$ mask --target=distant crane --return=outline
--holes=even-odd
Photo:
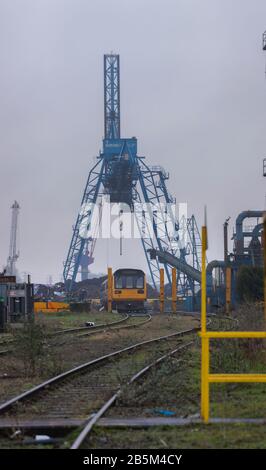
[[[18,219],[20,207],[17,201],[14,201],[13,205],[11,207],[12,212],[11,225],[10,237],[9,254],[7,261],[7,265],[5,271],[6,275],[16,275],[16,264],[17,260],[19,257],[19,253],[17,245],[18,241]]]

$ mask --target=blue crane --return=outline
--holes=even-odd
[[[153,285],[157,287],[159,283],[160,258],[156,254],[161,251],[165,251],[179,258],[187,265],[187,256],[193,253],[192,260],[193,267],[200,269],[201,242],[194,216],[186,221],[187,241],[186,246],[181,246],[179,238],[180,224],[171,208],[175,200],[168,192],[166,182],[170,175],[161,167],[148,166],[145,161],[145,157],[137,155],[137,138],[120,138],[120,70],[119,55],[115,54],[104,55],[104,127],[105,131],[102,150],[97,158],[97,162],[90,171],[85,188],[81,205],[82,209],[78,215],[64,267],[63,275],[67,292],[71,291],[79,270],[83,279],[87,278],[87,267],[93,260],[93,252],[97,237],[97,226],[93,237],[92,235],[93,213],[97,202],[102,195],[108,195],[111,203],[126,204],[134,214],[141,236],[141,240]],[[177,276],[178,292],[187,295],[189,291],[193,292],[195,280],[183,272],[179,271]],[[167,281],[171,283],[171,264],[163,260]],[[90,236],[80,236],[84,229],[90,231]],[[168,225],[170,219],[173,229],[169,234]]]

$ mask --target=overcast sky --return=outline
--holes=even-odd
[[[11,211],[10,207],[15,198],[21,204],[19,270],[31,273],[35,282],[46,282],[50,274],[55,282],[60,279],[70,240],[71,234],[89,169],[100,148],[103,134],[103,54],[113,51],[120,54],[121,72],[121,113],[122,137],[137,136],[139,153],[146,156],[147,163],[162,165],[170,172],[169,189],[179,202],[188,201],[190,213],[194,213],[201,226],[204,203],[208,205],[209,247],[208,259],[221,258],[223,254],[222,226],[226,217],[231,216],[230,234],[237,214],[244,209],[264,209],[266,181],[262,176],[262,160],[266,153],[266,91],[265,68],[266,54],[261,50],[262,34],[266,27],[266,0],[0,0],[0,217],[0,268],[5,264],[8,253]],[[123,259],[119,255],[118,247],[111,249],[101,243],[96,250],[94,272],[105,271],[108,261],[115,267],[122,265],[145,266],[141,245],[132,247],[125,243]]]

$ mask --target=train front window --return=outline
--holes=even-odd
[[[136,279],[136,288],[139,289],[143,289],[144,287],[144,280],[143,276],[137,276]]]
[[[115,277],[115,288],[120,289],[124,288],[123,287],[122,278],[122,276],[119,276]]]
[[[133,282],[133,276],[127,276],[126,279],[126,288],[131,289],[134,287]]]
[[[114,277],[114,285],[115,289],[143,289],[144,287],[144,275],[139,273],[126,273],[120,272],[122,273],[117,273]]]

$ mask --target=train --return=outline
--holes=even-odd
[[[117,310],[118,313],[143,312],[145,311],[145,302],[147,299],[147,286],[145,273],[141,269],[124,268],[116,270],[113,274],[112,283],[112,309]],[[101,290],[101,303],[107,310],[108,300],[108,280],[106,280],[102,283]]]

